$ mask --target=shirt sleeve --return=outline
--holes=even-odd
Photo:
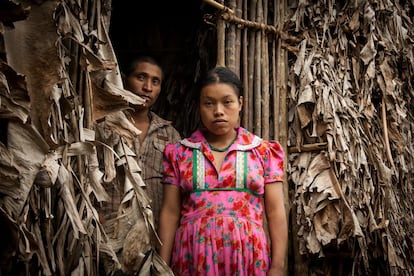
[[[277,142],[271,142],[267,141],[263,143],[265,143],[266,147],[265,153],[263,158],[264,168],[264,179],[266,184],[269,183],[283,181],[284,163],[284,152],[282,146]]]
[[[175,143],[181,140],[181,137],[178,131],[172,126],[171,125],[168,129],[168,132],[169,140],[171,143]]]
[[[163,159],[162,164],[163,174],[162,183],[165,184],[170,184],[174,185],[179,186],[179,174],[178,165],[176,159],[176,155],[175,151],[177,144],[175,143],[169,143],[171,144],[167,144],[164,150],[163,155]]]

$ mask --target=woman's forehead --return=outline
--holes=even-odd
[[[225,83],[214,83],[204,86],[201,90],[201,96],[204,97],[211,97],[215,98],[217,97],[219,98],[229,96],[237,96],[237,93],[232,85]]]

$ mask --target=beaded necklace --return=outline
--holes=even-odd
[[[236,134],[236,137],[231,141],[227,147],[223,148],[222,149],[218,148],[215,147],[210,144],[208,144],[211,150],[217,152],[227,152],[228,150],[234,142],[236,140],[237,136]]]

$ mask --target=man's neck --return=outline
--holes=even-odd
[[[150,111],[148,110],[143,110],[141,111],[136,111],[132,113],[132,117],[133,119],[136,123],[140,123],[149,122],[150,120]]]

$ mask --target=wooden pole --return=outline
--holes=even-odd
[[[281,39],[279,36],[278,43],[278,57],[277,68],[278,72],[277,75],[279,79],[277,81],[278,85],[279,103],[279,113],[275,121],[279,121],[279,141],[285,152],[284,162],[285,166],[284,171],[284,193],[286,213],[288,221],[288,225],[290,225],[289,221],[291,209],[290,203],[288,179],[287,172],[288,172],[287,165],[289,160],[288,157],[287,141],[288,135],[288,123],[287,100],[287,80],[288,68],[287,53],[281,46]],[[282,26],[284,21],[285,16],[287,13],[287,0],[276,0],[274,5],[278,4],[278,8],[274,10],[278,12],[277,18],[278,27]],[[301,257],[297,245],[298,245],[296,216],[292,216],[292,222],[293,228],[291,233],[295,252],[295,263],[296,261],[296,257]],[[288,252],[286,252],[285,265],[285,275],[289,275],[289,271],[288,269],[289,265]],[[309,275],[307,274],[294,274],[297,275]]]
[[[228,67],[239,75],[238,73],[238,69],[236,70],[235,62],[236,56],[235,52],[236,50],[236,28],[235,24],[229,24],[227,28],[227,31],[225,36],[226,48],[225,46],[226,56],[226,66]],[[230,7],[233,11],[236,7],[236,2],[234,1],[230,1]]]
[[[227,12],[231,14],[235,13],[234,12],[234,11],[228,8],[221,3],[217,3],[216,1],[212,0],[204,0],[204,2],[216,8],[225,12]]]
[[[261,90],[262,97],[261,102],[261,107],[262,111],[261,120],[262,120],[261,127],[262,131],[261,135],[263,139],[269,140],[270,136],[269,132],[270,128],[269,126],[270,120],[270,106],[272,103],[270,100],[269,77],[269,63],[268,40],[266,32],[263,30],[261,31],[262,41],[262,50],[261,48],[262,56],[261,69],[262,73],[262,77],[261,81],[262,85]],[[262,8],[263,6],[263,20],[264,24],[267,24],[267,12],[268,0],[263,0]]]
[[[217,20],[217,57],[216,66],[225,66],[226,64],[225,54],[226,47],[225,49],[226,44],[225,37],[225,27],[226,29],[225,23],[221,16],[219,16]],[[213,3],[224,7],[223,4],[224,0],[221,0],[221,4],[214,1],[204,1],[216,7]]]
[[[262,74],[261,70],[262,56],[261,48],[262,50],[262,32],[257,31],[255,37],[256,41],[255,54],[254,65],[255,63],[254,82],[254,123],[253,127],[256,135],[260,136],[262,135],[261,124],[261,103],[262,99],[261,90],[261,82]],[[263,17],[263,12],[262,1],[258,0],[257,11],[257,20],[262,23]]]
[[[273,137],[278,140],[279,136],[279,103],[280,87],[278,82],[279,78],[277,74],[279,73],[278,67],[276,62],[280,53],[280,39],[276,36],[274,36],[272,42],[272,55],[271,59],[272,67],[272,89],[273,93],[272,96],[273,106],[272,113],[273,123],[272,127],[273,131]],[[277,16],[276,6],[275,5],[274,20],[275,24],[277,24],[278,17]],[[278,0],[274,0],[274,4],[277,5]]]
[[[245,28],[243,28],[242,33],[243,44],[242,49],[242,55],[243,85],[244,90],[243,97],[243,107],[242,126],[247,129],[248,129],[248,114],[249,112],[248,107],[249,95],[248,91],[249,87],[249,83],[248,62],[248,48],[249,50],[248,43],[248,30]],[[242,8],[243,17],[247,17],[247,0],[243,0],[243,10]]]
[[[254,92],[254,81],[255,61],[254,63],[255,57],[255,53],[254,51],[256,47],[255,33],[249,32],[248,59],[248,69],[249,73],[248,75],[249,81],[248,92],[249,96],[248,97],[249,101],[248,101],[246,106],[248,111],[247,124],[246,126],[248,130],[252,131],[254,130],[253,126],[254,112],[253,108]],[[251,21],[256,19],[257,0],[251,0],[249,7],[246,6],[246,10],[248,8],[250,12],[249,16]]]
[[[223,19],[219,18],[218,17],[217,26],[217,60],[216,65],[219,66],[225,66],[225,23]]]
[[[235,64],[236,72],[241,78],[241,59],[242,59],[241,55],[241,51],[242,43],[241,44],[242,37],[242,33],[240,28],[236,26],[236,31],[235,29],[236,34],[235,53]],[[242,17],[243,0],[237,0],[235,11],[236,16]],[[233,25],[237,26],[237,24]]]

